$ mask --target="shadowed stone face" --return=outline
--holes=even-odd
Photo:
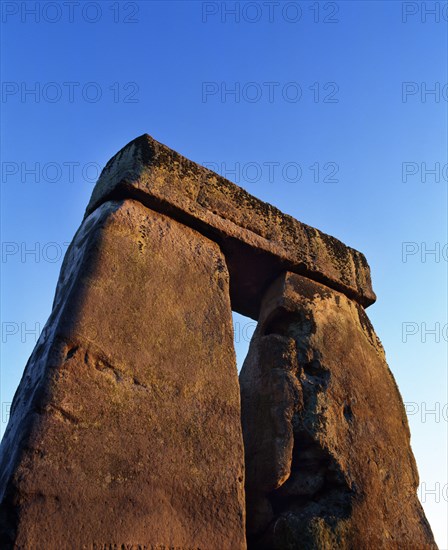
[[[387,366],[382,347],[362,308],[339,293],[303,277],[288,273],[274,283],[265,296],[258,325],[240,376],[243,431],[246,456],[247,531],[249,549],[369,549],[436,548],[431,531],[416,495],[418,476],[409,441],[409,432],[403,404],[394,380]]]
[[[1,448],[0,547],[5,550],[15,544],[24,549],[103,548],[113,545],[144,545],[148,548],[245,548],[244,517],[244,462],[240,422],[239,390],[235,360],[226,262],[218,246],[193,230],[130,200],[123,203],[105,203],[85,220],[68,251],[60,276],[53,312],[30,359],[12,407],[11,420]]]

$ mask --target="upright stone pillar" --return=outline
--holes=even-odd
[[[95,549],[244,549],[244,461],[240,422],[239,388],[234,354],[228,272],[220,246],[193,230],[134,201],[104,202],[84,221],[66,255],[59,280],[52,314],[28,363],[12,406],[10,422],[2,443],[0,459],[0,547],[28,550]]]
[[[410,436],[404,407],[393,377],[386,363],[383,349],[362,307],[339,292],[299,275],[288,272],[277,279],[265,294],[257,328],[240,376],[243,431],[246,456],[247,531],[249,548],[276,550],[423,549],[436,548],[431,531],[416,495],[418,475],[410,444]]]

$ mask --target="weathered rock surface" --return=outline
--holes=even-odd
[[[410,436],[403,404],[393,377],[387,366],[383,349],[362,307],[350,300],[343,294],[298,275],[287,273],[273,283],[264,298],[258,326],[240,376],[243,431],[246,456],[247,531],[249,548],[276,550],[429,549],[436,548],[432,534],[416,495],[418,475],[410,444]]]
[[[133,201],[104,203],[84,221],[66,255],[59,280],[52,314],[30,359],[13,403],[10,421],[0,452],[0,548],[45,550],[108,548],[189,549],[244,549],[244,466],[238,382],[233,344],[228,271],[219,246],[193,230]]]
[[[336,239],[298,221],[254,197],[236,185],[205,168],[189,160],[145,134],[129,143],[108,162],[97,183],[86,211],[88,215],[104,201],[119,198],[134,198],[153,209],[165,213],[194,228],[218,242],[225,254],[231,277],[231,295],[233,310],[257,319],[262,295],[267,285],[286,269],[307,276],[345,293],[366,307],[376,300],[372,289],[369,267],[363,254],[346,246]]]
[[[240,398],[233,347],[231,309],[260,320],[241,374],[242,416],[246,459],[247,533],[250,547],[267,550],[324,550],[431,549],[437,547],[416,495],[418,477],[402,402],[382,348],[363,309],[375,300],[365,256],[253,197],[239,187],[144,135],[131,142],[109,161],[96,186],[84,220],[64,260],[51,316],[27,365],[12,406],[10,421],[0,449],[0,549],[44,550],[77,549],[233,550],[246,549],[243,445],[240,416]]]

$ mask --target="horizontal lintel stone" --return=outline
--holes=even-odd
[[[372,288],[369,266],[363,254],[345,245],[341,241],[299,221],[251,195],[240,187],[210,170],[192,161],[145,134],[130,142],[107,163],[99,178],[86,211],[86,216],[107,200],[135,199],[151,209],[164,213],[202,233],[218,243],[224,252],[230,273],[230,289],[233,310],[253,318],[257,318],[264,289],[282,272],[289,271],[306,276],[344,293],[365,307],[373,304],[376,298]]]

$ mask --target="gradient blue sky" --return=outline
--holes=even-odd
[[[44,324],[49,315],[63,252],[79,225],[99,168],[129,140],[145,132],[199,163],[211,163],[256,196],[366,253],[379,301],[367,311],[385,347],[388,359],[408,408],[413,447],[420,471],[422,500],[440,547],[448,548],[446,524],[448,491],[447,486],[447,179],[447,2],[352,1],[332,2],[300,2],[301,17],[294,2],[95,2],[75,2],[70,11],[65,2],[3,2],[2,7],[1,68],[2,87],[1,108],[2,349],[0,373],[1,429],[3,434],[8,407],[36,338],[26,332]],[[252,322],[235,315],[239,366],[246,353]],[[224,13],[223,5],[238,14]],[[427,251],[439,247],[439,256]],[[37,14],[27,12],[37,6]]]

